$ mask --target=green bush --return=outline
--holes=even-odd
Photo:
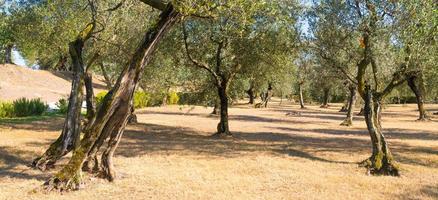
[[[179,97],[177,93],[175,92],[169,92],[167,95],[167,103],[170,105],[174,105],[178,104],[180,98]]]
[[[14,117],[14,107],[12,103],[8,102],[0,102],[0,118],[9,118]]]
[[[43,114],[47,109],[48,105],[43,102],[40,98],[34,99],[21,98],[13,102],[13,106],[14,116],[18,117],[35,116],[39,116]]]
[[[68,111],[68,100],[64,99],[59,99],[57,103],[56,104],[57,108],[58,106],[58,112],[62,114],[66,114]]]
[[[135,92],[134,95],[134,108],[138,109],[139,108],[143,108],[148,106],[148,103],[150,99],[150,95],[148,93],[144,92]]]
[[[150,95],[147,93],[138,91],[134,93],[134,107],[137,108],[142,108],[147,107],[150,99]],[[96,100],[96,105],[102,105],[100,104],[104,101],[103,100],[108,93],[108,92],[103,91],[103,92],[98,93],[95,98]]]
[[[104,101],[103,100],[108,93],[107,91],[103,91],[99,93],[95,96],[96,104],[97,106],[102,105],[100,104]]]

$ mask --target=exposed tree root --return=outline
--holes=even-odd
[[[381,158],[380,160],[375,158],[378,158],[376,157],[371,157],[359,163],[360,168],[361,167],[365,167],[367,170],[367,174],[372,175],[376,175],[395,176],[400,176],[399,172],[399,168],[395,162],[394,164],[394,161],[389,162],[388,163],[386,159]]]
[[[351,126],[352,126],[352,120],[350,118],[346,118],[340,125],[341,126],[348,126],[346,127]]]
[[[77,190],[81,188],[82,183],[82,179],[80,171],[77,171],[79,172],[73,170],[69,171],[70,168],[64,168],[65,170],[60,171],[60,172],[50,179],[43,185],[43,189],[46,191],[68,191]]]

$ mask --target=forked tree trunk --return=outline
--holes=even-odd
[[[5,53],[5,64],[13,64],[12,59],[12,55],[13,45],[9,45],[11,44],[7,45],[6,44]]]
[[[326,108],[330,105],[328,105],[329,101],[330,90],[329,88],[325,88],[323,91],[323,101],[321,107],[322,108]]]
[[[117,135],[109,142],[117,144],[120,141],[121,133],[123,133],[130,111],[131,103],[136,85],[145,66],[150,62],[152,55],[160,40],[167,31],[176,21],[180,15],[170,3],[161,14],[158,21],[150,29],[146,34],[133,56],[122,72],[114,87],[105,97],[98,111],[94,122],[89,129],[85,130],[85,134],[78,148],[73,151],[72,157],[65,167],[46,182],[46,189],[51,190],[53,189],[64,190],[78,189],[81,182],[81,169],[83,164],[87,158],[88,154],[101,134],[105,134],[104,130],[111,134]],[[110,180],[115,176],[106,174],[106,178]],[[109,158],[104,158],[103,162],[107,162]],[[111,156],[111,151],[104,155]],[[112,145],[114,149],[118,145]]]
[[[407,80],[407,82],[411,90],[412,90],[416,97],[416,101],[418,106],[419,116],[418,120],[424,121],[428,119],[429,119],[428,113],[427,112],[424,106],[424,83],[422,79],[421,75],[412,75],[414,76],[410,76]]]
[[[299,98],[300,108],[303,109],[305,108],[304,101],[303,93],[303,89],[302,87],[303,83],[299,83],[298,86],[299,94]]]
[[[220,121],[217,127],[217,135],[222,136],[230,136],[232,135],[229,129],[228,116],[228,95],[226,91],[226,83],[224,83],[220,86],[218,86],[218,93],[220,101]]]
[[[77,39],[69,44],[69,51],[72,59],[73,73],[73,77],[67,115],[64,124],[62,132],[58,139],[53,143],[50,146],[42,156],[37,158],[32,162],[32,166],[44,171],[46,169],[53,166],[60,158],[78,146],[81,130],[81,120],[80,122],[82,104],[84,95],[83,96],[84,78],[84,65],[82,57],[82,51],[86,41],[92,33],[94,26],[93,24],[89,24],[83,32],[81,32]]]
[[[351,85],[349,88],[349,96],[347,113],[346,118],[340,125],[345,126],[351,126],[353,121],[354,109],[355,104],[356,100],[356,87],[355,85]]]
[[[381,123],[380,119],[381,109],[381,104],[380,100],[374,97],[371,90],[370,85],[365,86],[365,105],[364,109],[365,119],[368,131],[370,135],[372,144],[372,154],[370,158],[362,162],[361,165],[367,167],[369,174],[399,176],[399,171],[398,167],[395,162],[391,153],[389,147],[383,134],[381,130]]]

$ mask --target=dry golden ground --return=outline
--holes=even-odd
[[[221,139],[209,137],[215,130],[218,118],[209,115],[211,108],[173,106],[140,110],[138,116],[139,124],[129,126],[115,155],[115,166],[122,177],[113,183],[86,176],[86,186],[80,191],[64,193],[31,193],[33,189],[38,187],[64,164],[69,158],[63,159],[54,170],[44,173],[27,167],[31,160],[42,153],[59,134],[63,119],[53,119],[27,124],[0,124],[0,199],[124,199],[128,200],[141,199],[438,199],[438,121],[417,122],[415,105],[402,106],[396,105],[389,106],[384,110],[383,127],[396,159],[400,162],[402,176],[398,178],[368,176],[365,169],[358,167],[356,163],[367,158],[370,154],[370,140],[362,118],[357,116],[353,127],[344,127],[338,126],[345,114],[338,112],[339,105],[323,109],[316,106],[310,106],[304,110],[300,110],[297,105],[282,105],[275,103],[269,109],[250,109],[245,105],[236,106],[230,109],[231,129],[236,136],[232,139]],[[301,115],[286,115],[292,111],[300,111]],[[438,106],[427,106],[436,111]]]

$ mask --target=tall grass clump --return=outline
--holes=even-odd
[[[39,98],[33,99],[21,98],[14,101],[13,102],[13,108],[14,116],[18,117],[35,116],[40,116],[48,109],[48,105],[46,104]]]

